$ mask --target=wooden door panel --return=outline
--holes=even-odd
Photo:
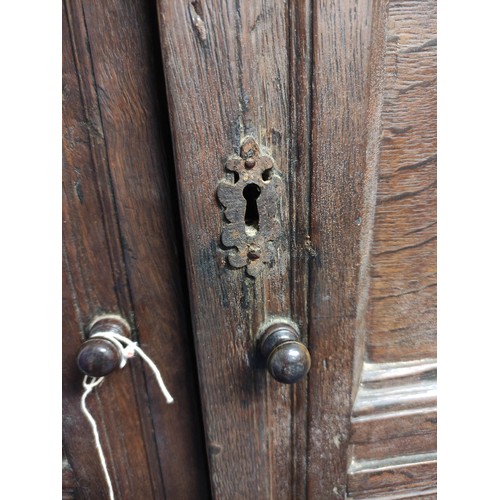
[[[218,498],[326,498],[398,496],[433,495],[435,470],[435,6],[434,2],[358,1],[328,2],[195,2],[189,5],[158,0],[158,8],[184,234],[213,493]],[[287,193],[280,201],[279,259],[255,279],[228,264],[221,234],[226,220],[216,196],[218,182],[228,176],[225,163],[249,134],[273,157]],[[280,386],[267,375],[257,354],[256,339],[260,323],[284,316],[296,322],[311,351],[312,365],[308,380],[291,387]]]
[[[436,107],[436,3],[432,0],[415,2],[390,2],[386,31],[386,48],[384,58],[384,84],[381,118],[382,123],[377,190],[377,201],[371,257],[371,278],[367,349],[369,361],[380,363],[430,358],[436,358]]]
[[[389,2],[384,31],[385,47],[382,63],[383,83],[381,98],[377,193],[370,261],[368,303],[363,319],[364,346],[363,367],[359,369],[360,385],[353,405],[351,463],[349,470],[349,490],[355,498],[366,498],[371,490],[380,495],[422,490],[429,496],[435,489],[436,465],[436,160],[436,5],[433,0],[414,2]],[[392,475],[398,478],[397,485],[388,479]]]
[[[219,244],[223,223],[222,211],[214,193],[224,174],[224,163],[229,155],[239,152],[243,135],[253,135],[260,145],[271,147],[277,167],[285,176],[288,172],[289,132],[287,35],[286,26],[287,7],[285,3],[244,2],[240,6],[232,2],[196,2],[189,4],[165,1],[158,4],[167,85],[186,251],[187,269],[191,287],[192,311],[211,473],[213,494],[218,498],[273,498],[278,493],[288,497],[294,482],[290,388],[271,383],[256,367],[258,363],[254,353],[255,333],[266,314],[287,315],[290,307],[288,260],[289,234],[283,235],[278,248],[285,256],[283,262],[268,271],[266,278],[256,283],[241,270],[227,268],[225,255]],[[281,212],[286,225],[288,220],[288,205],[285,199]]]
[[[124,499],[153,498],[209,498],[202,428],[182,263],[176,203],[167,174],[172,165],[168,153],[169,140],[156,26],[154,5],[141,1],[96,3],[84,2],[65,2],[63,15],[64,43],[63,71],[64,117],[64,250],[63,319],[63,436],[67,462],[65,469],[66,496],[72,498],[107,498],[107,488],[89,425],[80,410],[82,376],[77,370],[75,360],[88,324],[95,316],[105,313],[121,314],[132,326],[134,336],[156,362],[175,398],[175,403],[167,407],[155,380],[138,359],[133,360],[122,370],[109,376],[101,387],[89,397],[89,405],[97,421],[116,497]]]
[[[377,133],[377,104],[380,75],[377,71],[380,37],[379,25],[384,14],[384,2],[325,2],[313,3],[313,38],[311,84],[311,149],[310,238],[314,254],[310,260],[309,344],[313,361],[308,383],[308,412],[307,445],[308,449],[307,490],[308,498],[344,498],[346,494],[346,466],[350,432],[351,392],[356,354],[356,341],[367,280],[365,276],[377,165],[370,156]]]
[[[81,378],[73,362],[90,319],[103,312],[120,314],[130,322],[134,334],[159,365],[176,403],[167,408],[155,383],[136,359],[123,371],[111,375],[89,403],[99,422],[113,482],[119,498],[315,499],[435,498],[436,462],[436,92],[435,0],[250,1],[200,0],[191,3],[157,0],[157,13],[150,1],[113,1],[103,4],[82,0],[64,3],[64,243],[64,471],[65,498],[104,498],[106,488],[89,429],[80,412]],[[274,253],[268,260],[256,255],[263,271],[252,274],[243,267],[232,266],[221,236],[230,219],[217,196],[219,183],[237,180],[226,164],[248,137],[254,138],[262,153],[274,159],[273,174],[282,188],[270,205],[257,205],[264,215],[276,211],[277,228],[268,242]],[[282,319],[294,321],[311,353],[312,365],[307,379],[290,386],[277,383],[267,372],[257,347],[261,326]],[[175,163],[170,159],[165,90],[167,95]],[[203,440],[196,374],[199,378],[205,435]],[[187,304],[184,271],[187,275],[191,310]],[[191,322],[197,363],[192,356]],[[173,184],[178,186],[179,212]],[[179,240],[181,222],[184,250]]]

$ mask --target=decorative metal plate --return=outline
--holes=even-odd
[[[280,228],[280,222],[278,218],[278,204],[283,192],[283,183],[276,170],[273,158],[261,153],[260,148],[253,137],[248,136],[242,142],[240,150],[240,156],[234,155],[229,158],[226,163],[226,169],[234,173],[233,181],[226,179],[221,180],[218,186],[217,193],[218,198],[223,207],[226,221],[221,236],[222,245],[227,251],[228,263],[235,268],[245,267],[248,275],[255,277],[261,272],[265,265],[273,265],[275,251],[273,243],[279,234]]]

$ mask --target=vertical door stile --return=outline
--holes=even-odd
[[[255,278],[246,275],[244,269],[229,268],[220,238],[224,223],[222,209],[216,198],[217,184],[225,177],[232,176],[223,168],[229,156],[239,153],[241,141],[248,136],[254,137],[264,154],[272,155],[278,173],[288,191],[289,132],[288,43],[288,8],[285,2],[235,2],[214,1],[186,3],[158,1],[159,18],[177,172],[200,382],[213,492],[217,498],[263,498],[289,497],[293,482],[291,402],[291,388],[269,380],[256,353],[256,336],[260,325],[271,317],[290,316],[289,250],[290,242],[288,197],[283,195],[279,208],[281,225],[285,229],[275,242],[276,262]]]
[[[371,457],[386,454],[378,465],[382,470],[386,459],[422,472],[421,486],[432,487],[432,420],[436,410],[426,392],[436,367],[432,359],[435,345],[433,247],[435,242],[432,207],[434,182],[414,192],[398,192],[398,185],[423,184],[425,176],[432,175],[435,125],[418,107],[432,112],[433,59],[434,39],[425,40],[432,29],[432,0],[402,3],[389,0],[297,1],[292,2],[199,0],[189,3],[157,0],[175,157],[205,426],[213,492],[217,498],[357,498],[366,484],[376,492],[390,491],[369,472]],[[226,163],[249,135],[273,159],[284,188],[278,209],[282,230],[274,242],[277,259],[253,278],[242,267],[229,265],[220,233],[230,220],[216,196],[218,183],[235,175]],[[260,326],[276,317],[294,321],[311,353],[312,365],[307,379],[294,386],[280,386],[266,374],[256,346]],[[402,440],[388,428],[375,431],[385,438],[370,448],[364,405],[376,406],[367,419],[389,418],[367,385],[387,387],[402,369],[405,373],[404,389],[419,380],[417,403],[425,406],[417,418],[397,421],[397,429],[407,433],[411,422],[419,421],[426,436],[421,443],[411,434],[414,454],[404,463]],[[416,300],[411,323],[386,332],[385,325],[399,322],[398,316],[387,318],[377,300],[387,300],[394,311],[412,308],[412,298],[399,299],[398,284],[409,287],[409,277],[424,287],[409,291]],[[430,235],[415,252],[411,269],[401,261],[391,240],[419,240],[421,230]],[[428,222],[420,229],[408,197],[424,193],[429,206],[415,208]],[[387,261],[400,263],[378,276],[373,271],[374,264],[382,266]],[[415,106],[418,123],[406,128],[410,106]],[[378,297],[378,287],[392,289],[390,297]],[[403,201],[398,212],[381,203]],[[411,491],[413,479],[403,478],[402,488]],[[390,247],[379,257],[374,250],[378,245]],[[399,161],[408,162],[397,177]],[[379,176],[380,163],[389,173]],[[401,75],[391,66],[401,63]],[[380,198],[380,185],[389,195]],[[417,449],[425,450],[419,463]],[[419,58],[425,63],[419,74]]]
[[[139,359],[130,360],[124,368],[109,375],[87,400],[90,411],[96,419],[116,498],[206,498],[210,495],[194,357],[190,333],[183,271],[179,261],[175,213],[165,173],[172,163],[169,157],[165,99],[161,84],[163,79],[160,51],[155,29],[156,13],[153,5],[135,0],[97,2],[63,1],[63,211],[64,271],[63,296],[63,444],[68,464],[74,475],[73,494],[79,498],[107,498],[108,490],[90,427],[80,408],[83,375],[78,371],[76,360],[79,349],[92,321],[99,315],[119,315],[131,325],[133,337],[154,360],[174,396],[175,404],[167,406],[155,378]]]
[[[310,266],[316,252],[311,244],[310,231],[311,160],[312,48],[312,14],[311,1],[293,0],[289,6],[289,70],[290,104],[290,156],[289,171],[290,220],[291,238],[290,244],[291,298],[292,316],[299,326],[302,334],[302,338],[307,344],[309,329]],[[306,498],[307,468],[308,413],[309,383],[307,378],[299,384],[294,385],[292,391],[293,487],[290,498],[299,499]]]
[[[358,302],[360,297],[360,270],[363,239],[369,234],[373,218],[368,209],[374,181],[373,165],[367,166],[367,138],[368,102],[372,84],[369,71],[373,16],[379,15],[381,2],[347,0],[343,2],[318,1],[313,4],[312,41],[312,80],[310,242],[315,256],[311,259],[309,344],[313,360],[309,378],[309,389],[307,471],[307,497],[344,499],[346,491],[350,430],[351,396],[355,355]]]

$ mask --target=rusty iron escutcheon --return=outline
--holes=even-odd
[[[228,171],[234,172],[234,180],[224,179],[219,182],[217,190],[217,196],[224,209],[225,221],[221,236],[221,241],[223,248],[227,249],[227,258],[230,265],[235,268],[245,267],[247,274],[256,278],[266,265],[273,265],[275,251],[273,243],[280,233],[280,222],[278,218],[278,202],[283,192],[283,183],[278,174],[272,157],[261,153],[259,146],[253,137],[247,136],[241,143],[240,154],[229,157],[225,166]]]

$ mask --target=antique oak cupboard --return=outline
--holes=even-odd
[[[130,326],[132,335],[157,363],[176,402],[167,406],[150,371],[138,358],[110,374],[87,402],[97,421],[117,499],[302,499],[435,498],[436,474],[436,106],[436,6],[434,0],[157,0],[66,0],[63,5],[63,210],[64,272],[63,295],[63,498],[107,499],[107,488],[88,424],[80,410],[82,376],[74,361],[95,317],[108,314],[120,315]],[[283,337],[265,353],[261,342],[268,326]]]

